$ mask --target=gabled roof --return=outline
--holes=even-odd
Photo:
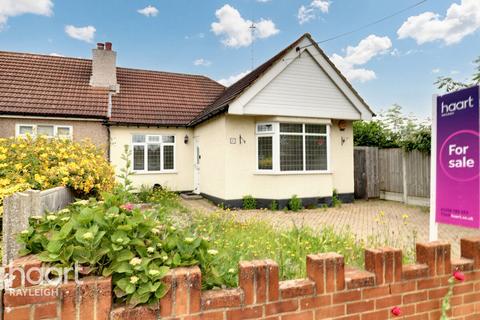
[[[280,52],[229,87],[217,98],[215,102],[198,115],[189,125],[196,125],[217,114],[227,111],[229,104],[243,93],[264,74],[268,71],[279,61],[292,50],[296,48],[304,39],[308,39],[341,78],[353,93],[366,107],[372,114],[374,114],[372,110],[344,76],[342,74],[336,66],[332,63],[328,57],[318,45],[308,32],[306,33]]]
[[[89,84],[91,69],[91,60],[21,53],[0,52],[0,113],[5,114],[73,117],[106,118],[108,106],[108,91],[104,89],[92,88]]]
[[[303,40],[306,35],[304,35],[285,48],[276,55],[258,67],[230,86],[208,107],[195,118],[189,125],[194,125],[203,121],[214,115],[225,111],[229,103],[244,92],[244,90],[248,87],[263,74],[270,69],[273,64],[282,58],[287,53],[298,45]]]
[[[297,47],[304,39],[308,39],[341,78],[358,100],[371,112],[370,108],[315,42],[309,34],[305,34],[286,48],[228,88],[204,76],[121,68],[117,67],[117,79],[120,86],[120,92],[112,96],[112,108],[110,118],[108,112],[109,98],[107,89],[95,88],[89,84],[92,67],[92,60],[32,54],[5,52],[0,51],[0,114],[64,117],[99,118],[114,124],[164,126],[194,126],[217,114],[227,111],[230,105],[286,55]]]

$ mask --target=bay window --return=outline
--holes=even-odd
[[[329,126],[324,124],[273,123],[261,123],[257,125],[256,133],[257,145],[257,170],[263,172],[328,172],[329,153],[328,149],[329,139]]]
[[[132,136],[133,162],[133,167],[134,171],[155,172],[164,172],[173,171],[175,168],[174,162],[175,158],[175,136],[147,135],[138,135],[136,134]]]

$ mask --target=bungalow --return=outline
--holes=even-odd
[[[0,52],[0,137],[27,134],[57,136],[64,136],[77,140],[89,138],[99,145],[104,146],[110,160],[117,170],[125,165],[121,157],[126,145],[131,149],[134,174],[133,181],[136,186],[158,184],[176,191],[192,191],[216,202],[231,206],[240,206],[242,197],[249,194],[255,197],[260,206],[268,206],[274,199],[282,206],[294,195],[302,198],[305,204],[316,204],[330,201],[334,188],[342,200],[348,202],[353,200],[353,121],[372,118],[373,112],[319,47],[309,34],[305,34],[272,58],[228,88],[204,76],[121,68],[116,66],[116,54],[111,48],[111,43],[101,44],[94,50],[92,60],[4,52]]]

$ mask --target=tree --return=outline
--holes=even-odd
[[[354,135],[354,144],[357,146],[371,146],[383,148],[392,148],[400,146],[397,144],[392,132],[384,126],[383,122],[377,121],[357,121],[353,123]]]
[[[438,89],[442,89],[446,91],[446,92],[450,92],[458,90],[475,85],[476,84],[480,84],[480,55],[474,62],[475,66],[476,65],[474,73],[472,76],[472,81],[468,83],[461,82],[457,81],[450,77],[439,77],[435,83]]]
[[[401,147],[408,151],[417,150],[424,152],[429,152],[431,143],[431,125],[429,120],[422,122],[412,114],[406,115],[403,112],[401,106],[395,104],[385,112],[381,112],[376,120],[368,121],[359,121],[354,123],[354,144],[357,146],[373,146],[381,148],[396,148]]]

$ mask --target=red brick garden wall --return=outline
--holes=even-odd
[[[42,319],[46,318],[69,319],[155,319],[182,320],[207,319],[212,320],[251,319],[290,320],[300,319],[371,320],[401,319],[416,320],[439,320],[442,299],[448,290],[448,280],[454,270],[462,270],[465,274],[465,281],[456,283],[452,300],[451,319],[480,320],[480,238],[461,239],[462,258],[450,259],[450,244],[438,242],[417,244],[417,265],[402,265],[402,254],[400,250],[387,248],[376,250],[365,250],[365,270],[361,270],[345,267],[343,257],[333,253],[307,256],[307,279],[287,281],[279,281],[278,265],[273,261],[265,260],[239,263],[239,288],[223,290],[201,291],[201,273],[198,267],[173,269],[165,279],[171,288],[166,296],[156,306],[131,308],[119,305],[112,308],[110,279],[91,278],[79,286],[69,283],[51,289],[59,289],[59,295],[54,297],[27,297],[14,294],[29,287],[27,283],[15,283],[16,289],[4,293],[4,319]],[[398,317],[391,315],[391,309],[395,306],[401,307],[402,315]],[[26,268],[37,261],[30,259],[16,261]]]

